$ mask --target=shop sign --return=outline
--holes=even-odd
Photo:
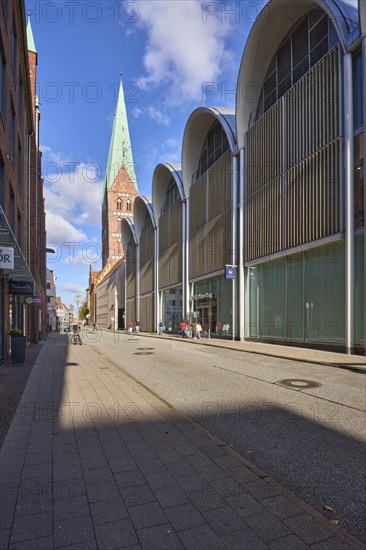
[[[33,299],[32,297],[33,304],[39,304],[40,306],[41,302],[41,296],[33,296]]]
[[[33,296],[34,291],[33,287],[33,283],[26,281],[18,281],[12,280],[10,281],[9,282],[9,293],[13,295],[32,296]]]
[[[14,248],[6,247],[0,247],[0,269],[6,269],[13,270],[14,268]]]
[[[234,266],[227,265],[225,268],[225,279],[228,280],[235,280],[236,278],[236,267]]]
[[[199,294],[192,296],[192,299],[195,300],[199,300],[210,299],[214,297],[214,294],[210,293],[207,293],[203,294]]]

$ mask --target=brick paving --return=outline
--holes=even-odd
[[[43,344],[0,453],[1,465],[1,504],[0,549],[86,549],[172,550],[177,549],[207,550],[222,549],[239,550],[312,548],[317,550],[363,548],[362,544],[325,519],[188,418],[175,411],[88,346],[68,346],[67,337]]]

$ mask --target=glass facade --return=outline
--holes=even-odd
[[[182,287],[174,288],[162,291],[162,321],[165,327],[165,332],[179,332],[179,326],[182,320],[183,303],[182,294]]]
[[[246,332],[252,337],[262,338],[266,340],[283,340],[323,344],[344,344],[344,295],[345,291],[344,270],[344,242],[310,250],[296,255],[262,264],[250,269],[249,276],[250,324]]]
[[[265,79],[255,117],[256,121],[268,110],[298,81],[330,51],[339,41],[337,33],[332,22],[322,9],[315,9],[305,16],[301,21],[282,43],[272,60]]]
[[[354,119],[354,127],[356,128],[360,126],[363,122],[364,118],[363,105],[363,87],[362,64],[362,52],[360,51],[353,57],[353,93],[354,95],[353,99]]]
[[[232,336],[233,327],[232,324],[232,293],[233,281],[224,279],[224,276],[217,277],[193,283],[192,287],[191,318],[200,322],[202,326],[204,336]]]
[[[365,312],[364,308],[365,278],[364,237],[360,236],[355,238],[355,316],[355,346],[365,346]]]
[[[364,162],[364,134],[362,133],[355,138],[354,143],[354,153],[355,157],[354,168],[354,224],[355,228],[364,226]]]

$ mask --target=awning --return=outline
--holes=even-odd
[[[1,205],[0,207],[0,247],[4,247],[13,248],[14,252],[14,269],[0,269],[0,273],[7,275],[8,280],[18,280],[33,283],[34,289],[34,295],[40,295],[39,287],[36,283],[22,252],[9,224]]]

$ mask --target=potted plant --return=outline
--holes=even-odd
[[[11,350],[12,364],[24,364],[25,360],[26,344],[26,336],[24,336],[22,330],[17,328],[12,328],[14,329],[10,329],[9,334],[11,338]]]

